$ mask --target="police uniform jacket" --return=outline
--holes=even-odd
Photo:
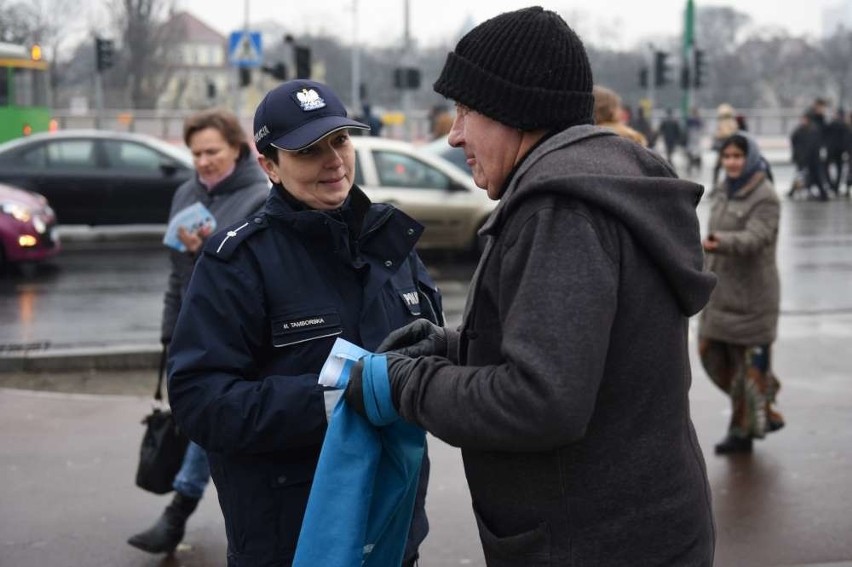
[[[440,295],[413,248],[423,229],[416,221],[391,206],[372,203],[354,186],[344,207],[331,213],[306,209],[275,185],[262,212],[210,237],[197,264],[177,324],[170,351],[168,388],[171,407],[178,422],[191,439],[207,450],[226,526],[229,566],[290,566],[326,427],[323,389],[317,383],[319,372],[337,336],[373,351],[389,332],[422,316],[442,324]],[[429,463],[425,462],[407,553],[412,553],[427,531],[423,502]]]
[[[706,304],[716,278],[704,271],[696,207],[703,188],[678,178],[660,156],[603,128],[582,125],[556,133],[530,151],[510,177],[499,204],[480,234],[486,235],[486,246],[470,287],[455,362],[436,356],[419,358],[400,391],[400,414],[452,445],[460,447],[486,562],[491,567],[535,567],[712,566],[714,533],[709,487],[702,455],[689,414],[690,363],[688,353],[688,319]]]

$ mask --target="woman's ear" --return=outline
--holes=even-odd
[[[261,167],[270,179],[274,184],[280,183],[280,178],[277,173],[277,164],[276,164],[265,156],[261,154],[257,156],[258,162]]]

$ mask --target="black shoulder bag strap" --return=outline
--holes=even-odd
[[[154,395],[154,399],[158,401],[162,401],[162,385],[165,373],[166,364],[167,358],[167,345],[163,343],[160,359],[159,370],[158,375],[157,386]]]

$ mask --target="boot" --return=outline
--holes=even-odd
[[[744,453],[748,453],[752,452],[752,439],[739,437],[728,434],[721,442],[715,445],[715,453],[718,454]]]
[[[127,542],[132,546],[150,553],[172,553],[184,536],[186,522],[197,506],[200,499],[190,498],[176,491],[172,501],[154,524],[148,529],[129,538]]]

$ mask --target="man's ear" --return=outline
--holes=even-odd
[[[258,162],[261,167],[270,179],[274,184],[280,183],[280,179],[275,169],[276,164],[263,155],[261,154],[257,156]]]

